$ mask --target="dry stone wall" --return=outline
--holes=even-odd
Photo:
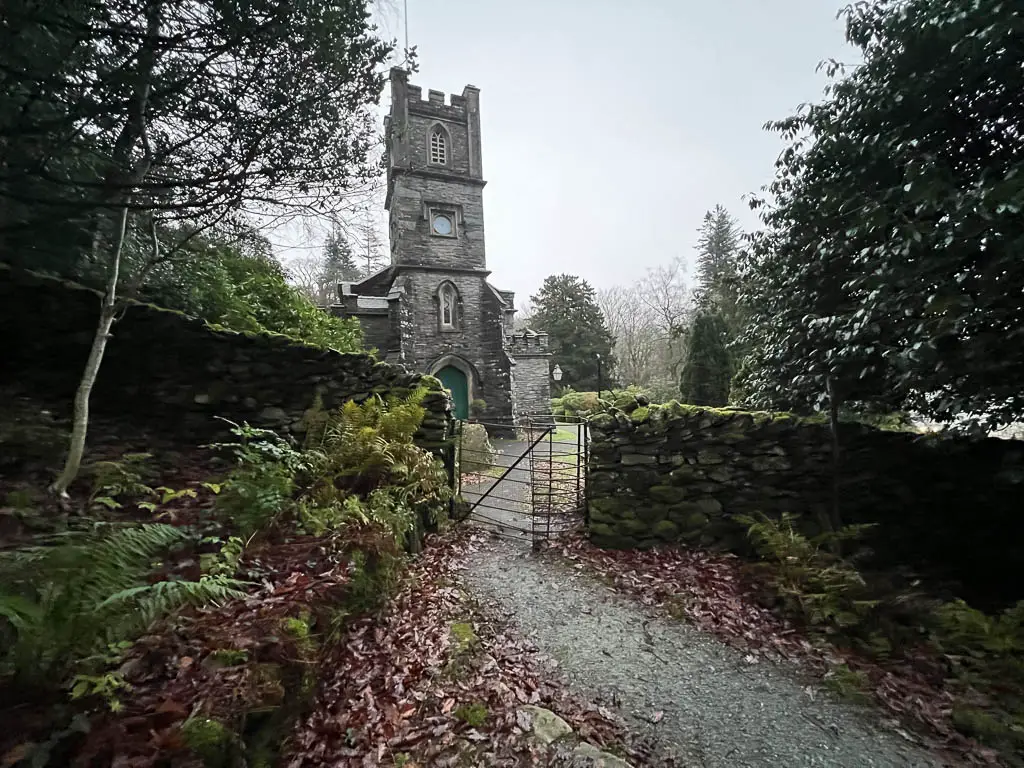
[[[811,535],[821,532],[833,498],[831,434],[825,421],[778,414],[703,408],[672,403],[660,406],[632,402],[591,419],[592,441],[588,481],[590,535],[598,545],[621,548],[644,547],[664,542],[677,542],[747,552],[746,529],[732,518],[738,514],[797,515],[801,529]],[[1024,598],[1020,568],[1024,556],[1024,443],[997,439],[974,440],[878,430],[861,424],[841,424],[839,496],[844,523],[877,523],[864,540],[877,566],[905,565],[959,582],[971,595],[1002,599]]]
[[[366,354],[349,354],[307,346],[281,335],[239,333],[212,327],[201,320],[145,304],[130,304],[113,331],[92,398],[93,410],[137,414],[140,418],[155,421],[168,430],[189,432],[198,441],[220,435],[226,427],[216,416],[290,433],[304,431],[303,417],[318,395],[324,408],[332,408],[348,400],[362,401],[375,393],[403,395],[422,385],[430,390],[423,402],[428,413],[417,439],[422,446],[439,451],[449,436],[450,400],[435,378],[407,372],[400,366],[379,362]],[[20,390],[45,401],[70,404],[91,344],[99,308],[99,294],[72,283],[0,267],[0,384]]]

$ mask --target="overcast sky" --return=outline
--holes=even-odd
[[[409,42],[418,49],[419,70],[410,80],[423,88],[460,93],[467,82],[480,87],[487,259],[493,284],[515,291],[521,306],[549,274],[565,272],[582,276],[598,288],[631,282],[649,268],[681,256],[692,262],[696,231],[706,210],[721,202],[748,228],[757,222],[741,198],[769,181],[781,142],[761,128],[766,121],[787,116],[802,102],[818,100],[827,81],[816,65],[826,58],[852,59],[836,14],[844,0],[408,0]],[[395,6],[381,27],[386,36],[402,37],[401,0],[390,0]]]

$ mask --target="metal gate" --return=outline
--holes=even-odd
[[[589,437],[586,421],[559,417],[558,423],[550,416],[522,420],[515,425],[469,421],[458,422],[455,481],[456,491],[468,508],[468,513],[464,519],[504,537],[529,542],[536,548],[556,536],[582,527],[586,510],[586,466]]]

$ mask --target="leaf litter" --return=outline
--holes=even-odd
[[[747,654],[742,659],[753,666],[761,658],[795,663],[813,678],[827,677],[835,667],[843,665],[865,677],[875,700],[891,715],[885,725],[908,741],[927,746],[963,764],[991,765],[998,762],[997,753],[956,731],[952,719],[954,697],[946,685],[944,667],[933,651],[921,648],[905,649],[902,655],[881,663],[847,648],[839,648],[807,633],[759,602],[759,591],[746,570],[744,561],[735,555],[678,547],[664,547],[641,550],[603,550],[579,534],[563,537],[547,550],[547,554],[562,558],[578,570],[582,565],[616,590],[632,597],[643,605],[685,620]],[[909,724],[914,734],[900,727],[901,722]],[[804,689],[813,697],[814,686]]]
[[[458,585],[457,568],[468,537],[459,535],[437,538],[413,564],[406,583],[383,616],[359,620],[321,663],[321,681],[314,710],[296,729],[287,767],[390,765],[473,766],[555,765],[550,749],[529,740],[521,705],[531,704],[547,708],[564,718],[580,737],[602,748],[616,746],[630,756],[635,764],[654,764],[642,740],[631,737],[622,720],[608,709],[571,694],[553,665],[510,625],[476,602]],[[468,643],[452,631],[453,623],[472,626],[473,640]],[[479,725],[465,713],[474,705],[484,715]]]

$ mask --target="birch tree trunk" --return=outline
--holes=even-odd
[[[107,201],[119,200],[118,218],[105,292],[102,299],[96,331],[84,371],[74,398],[72,430],[67,458],[60,474],[50,487],[50,492],[63,498],[67,498],[67,489],[76,478],[80,469],[89,422],[89,410],[91,393],[97,377],[117,311],[121,258],[126,237],[129,208],[135,188],[147,175],[153,162],[153,155],[149,140],[147,114],[162,16],[162,0],[151,0],[146,9],[146,35],[140,46],[138,57],[139,68],[137,73],[133,103],[133,112],[125,123],[115,143],[112,162],[107,179],[109,190]],[[144,155],[133,165],[132,154],[140,144]]]
[[[67,497],[67,489],[78,475],[84,453],[86,436],[89,422],[89,409],[91,393],[97,377],[116,314],[117,304],[117,292],[120,270],[120,264],[127,226],[128,209],[125,205],[120,212],[106,289],[101,304],[98,323],[84,371],[75,395],[73,409],[73,424],[69,444],[69,450],[62,472],[50,487],[51,492],[62,497]]]

